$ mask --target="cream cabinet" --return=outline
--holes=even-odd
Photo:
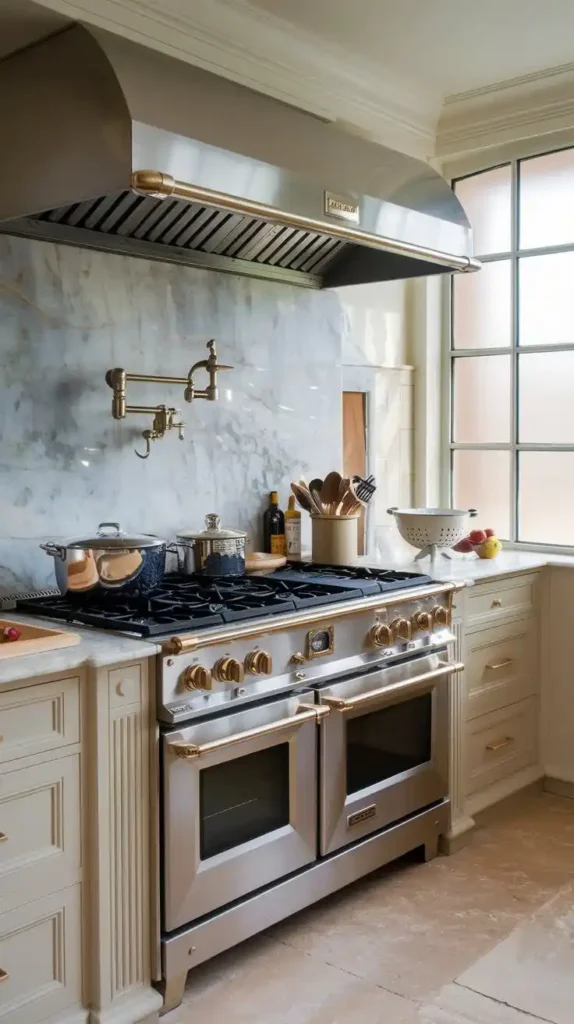
[[[60,677],[31,678],[0,692],[0,1024],[132,1024],[155,1021],[162,999],[151,985],[152,921],[150,778],[153,755],[153,679],[146,660],[108,668],[89,668]]]

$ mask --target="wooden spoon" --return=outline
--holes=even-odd
[[[292,482],[291,485],[291,489],[299,505],[307,512],[312,513],[316,511],[315,507],[310,494],[308,490],[296,483]]]
[[[318,514],[324,514],[324,510],[321,495],[323,484],[323,480],[319,478],[313,478],[309,484],[309,491],[314,504],[315,504]]]
[[[328,514],[334,514],[338,501],[339,489],[341,481],[341,475],[335,471],[330,471],[324,479],[321,491],[321,501]]]
[[[342,477],[340,482],[338,495],[337,504],[335,508],[335,514],[341,514],[341,508],[342,504],[346,497],[349,492],[350,483],[350,479]]]

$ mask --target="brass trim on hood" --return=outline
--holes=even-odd
[[[472,257],[451,255],[410,243],[375,235],[358,229],[282,211],[269,205],[182,182],[163,172],[151,170],[134,171],[131,178],[132,188],[136,193],[160,199],[173,196],[212,207],[263,219],[299,229],[327,233],[332,237],[402,256],[415,258],[461,272],[473,272],[481,269],[481,263]]]

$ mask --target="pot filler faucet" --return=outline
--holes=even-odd
[[[196,399],[205,399],[212,402],[218,399],[217,376],[218,371],[232,370],[233,366],[218,364],[214,338],[207,343],[209,354],[207,359],[201,360],[192,365],[186,377],[182,377],[129,373],[123,368],[108,369],[105,376],[106,382],[113,391],[112,408],[112,417],[117,420],[124,419],[127,414],[148,414],[153,416],[152,428],[143,431],[142,436],[146,445],[146,451],[142,454],[136,450],[134,454],[143,459],[148,458],[151,452],[151,442],[162,439],[169,430],[177,429],[179,439],[184,440],[184,423],[175,419],[181,415],[180,410],[164,404],[153,406],[127,405],[126,386],[128,381],[184,385],[184,400],[189,403]],[[200,368],[205,368],[210,379],[206,389],[197,389],[193,377]]]

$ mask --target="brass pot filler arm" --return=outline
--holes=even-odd
[[[207,359],[201,360],[192,365],[186,377],[181,377],[128,373],[122,368],[115,368],[107,371],[105,377],[107,383],[113,391],[112,408],[112,417],[117,420],[124,419],[127,414],[146,414],[153,415],[152,427],[141,432],[147,447],[145,453],[135,452],[138,457],[143,459],[148,458],[151,452],[151,442],[162,438],[170,430],[177,429],[179,439],[184,440],[184,423],[180,420],[176,422],[176,417],[181,415],[178,409],[161,403],[156,406],[144,406],[128,405],[126,398],[126,385],[128,381],[184,385],[184,400],[190,404],[194,399],[205,399],[212,402],[218,399],[217,371],[232,370],[233,366],[218,364],[214,338],[207,343],[209,354]],[[194,382],[194,375],[200,368],[205,368],[210,381],[205,389],[198,389]]]

